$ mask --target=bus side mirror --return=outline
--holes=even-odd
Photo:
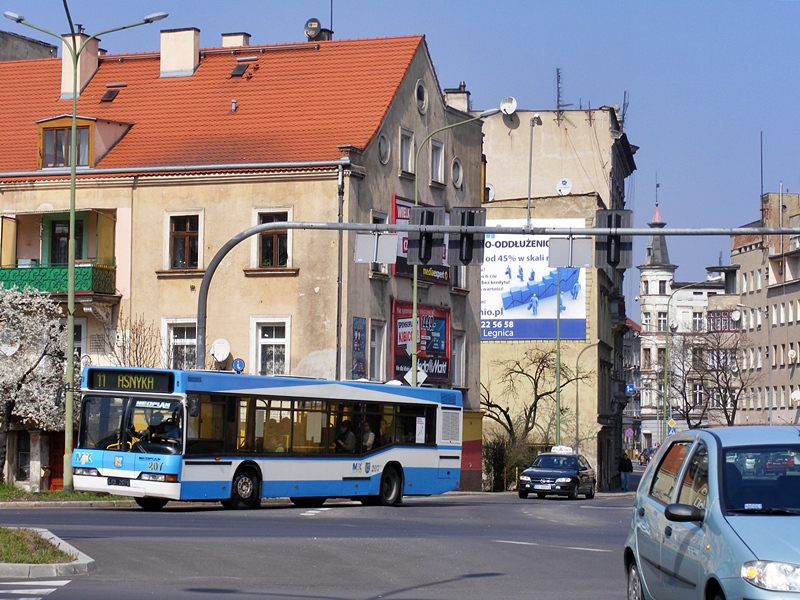
[[[189,396],[187,399],[187,405],[188,413],[189,417],[197,417],[199,414],[199,405],[200,407],[199,397],[195,396]]]

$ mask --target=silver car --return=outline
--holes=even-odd
[[[768,427],[743,426],[688,431],[671,437],[663,444],[646,469],[635,496],[631,526],[624,550],[628,599],[685,600],[711,600],[800,598],[800,466],[782,457],[800,455],[800,428],[784,426]],[[740,457],[747,455],[766,466],[762,469],[744,469]]]

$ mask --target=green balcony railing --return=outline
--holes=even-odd
[[[0,282],[4,287],[9,288],[15,285],[21,289],[29,287],[48,293],[67,293],[68,270],[66,265],[42,267],[37,266],[10,268],[0,268]],[[96,264],[82,261],[76,264],[75,275],[75,292],[89,292],[107,294],[114,294],[116,290],[116,268],[112,266]]]

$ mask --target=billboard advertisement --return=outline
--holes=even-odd
[[[450,308],[418,305],[417,309],[418,323],[418,343],[417,366],[427,374],[426,382],[437,383],[449,383],[450,350]],[[411,357],[413,349],[412,318],[412,304],[394,300],[393,315],[394,330],[393,359],[393,379],[402,380],[411,367]]]
[[[560,339],[586,339],[586,322],[585,269],[573,268],[552,269],[548,266],[550,235],[486,234],[485,255],[481,271],[481,341],[515,340],[556,340],[556,311],[560,309]],[[568,219],[535,219],[531,221],[532,228],[585,228],[585,220],[581,218]],[[510,220],[487,220],[487,226],[523,227],[527,224],[525,219]],[[560,302],[556,300],[560,287]]]

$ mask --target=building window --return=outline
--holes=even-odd
[[[693,405],[696,406],[702,404],[703,398],[703,388],[702,384],[698,383],[694,383],[692,390],[692,397]]]
[[[26,481],[30,479],[30,433],[26,430],[21,430],[17,432],[17,473],[16,478],[17,480]]]
[[[287,327],[285,323],[263,323],[258,325],[258,347],[257,345],[259,371],[259,375],[278,375],[287,374]]]
[[[731,311],[713,311],[708,313],[707,318],[707,328],[709,332],[728,331],[736,331],[735,322],[731,317]]]
[[[453,288],[466,289],[467,287],[466,266],[456,264],[450,267],[451,279],[451,284]]]
[[[704,354],[703,349],[699,348],[692,348],[692,367],[696,369],[701,369],[704,365]]]
[[[758,269],[757,271],[756,288],[759,292],[762,288],[762,269]]]
[[[400,133],[400,150],[399,154],[400,166],[400,172],[413,173],[415,168],[413,163],[414,159],[414,137],[412,132],[401,128]]]
[[[693,312],[692,320],[692,328],[694,332],[702,332],[703,328],[704,320],[702,312]]]
[[[663,280],[659,281],[659,294],[664,296],[667,292],[667,284],[666,280]]]
[[[196,362],[196,326],[193,322],[192,324],[169,324],[169,364],[171,369],[187,370],[195,368]]]
[[[646,281],[642,281],[642,294],[644,295],[648,295],[649,293],[649,281],[645,280]]]
[[[658,312],[658,321],[657,326],[659,332],[665,332],[667,329],[667,312]]]
[[[170,269],[197,269],[199,252],[199,215],[194,215],[170,216]]]
[[[664,367],[665,363],[665,348],[658,348],[657,351],[657,364],[661,366],[662,367]]]
[[[288,229],[267,230],[259,235],[259,267],[265,268],[270,267],[284,267],[288,266]],[[270,213],[259,213],[258,220],[259,224],[263,224],[281,222],[288,222],[288,212],[272,212]]]
[[[58,128],[43,129],[42,168],[63,167],[70,166],[71,130],[71,126]],[[77,127],[77,166],[89,166],[89,127]]]
[[[391,148],[389,140],[385,133],[381,133],[378,138],[378,154],[380,162],[385,165],[390,161]]]
[[[465,387],[464,376],[465,350],[464,335],[454,333],[452,337],[451,356],[451,367],[452,387]]]
[[[430,174],[431,182],[443,183],[444,179],[444,146],[442,143],[435,140],[431,140],[430,147],[431,153],[430,157],[431,161],[430,166]]]
[[[370,330],[369,378],[373,381],[385,381],[385,376],[384,357],[385,341],[386,323],[381,321],[372,320]]]
[[[645,369],[649,369],[652,363],[651,358],[651,348],[642,348],[642,363],[643,361],[642,367]]]
[[[427,111],[429,102],[427,88],[422,80],[418,80],[416,84],[415,94],[416,102],[418,110],[421,114],[425,114]]]
[[[647,332],[651,332],[651,313],[645,311],[642,315],[642,327],[643,331]]]
[[[461,189],[463,184],[464,171],[462,163],[460,159],[457,157],[453,159],[451,167],[451,177],[453,186],[458,189]]]
[[[69,220],[56,220],[51,222],[50,259],[51,266],[68,265]],[[75,258],[78,260],[83,258],[83,220],[76,219],[75,224]]]

